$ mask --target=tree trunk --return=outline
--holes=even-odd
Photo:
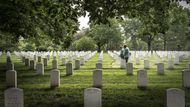
[[[151,51],[151,42],[153,41],[150,40],[149,39],[147,43],[148,47],[148,51]]]
[[[97,44],[98,48],[98,52],[100,53],[101,51],[101,47],[100,43]]]
[[[167,45],[165,34],[164,36],[164,51],[166,51],[166,43]]]

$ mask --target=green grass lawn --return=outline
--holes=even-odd
[[[151,58],[151,67],[148,71],[148,88],[145,90],[141,90],[137,88],[137,71],[139,68],[143,68],[143,59],[140,65],[134,65],[134,75],[130,76],[126,75],[125,69],[121,69],[113,64],[112,66],[113,60],[107,53],[104,54],[103,69],[103,78],[102,97],[102,101],[103,107],[166,107],[166,89],[171,88],[180,88],[185,90],[186,107],[190,107],[190,90],[182,88],[182,75],[181,71],[187,67],[187,63],[190,62],[190,58],[182,61],[179,65],[175,65],[175,70],[165,70],[165,75],[161,76],[157,75],[156,68],[154,64],[153,58]],[[61,60],[59,60],[59,68],[61,75],[61,86],[55,89],[50,89],[50,79],[51,63],[51,59],[49,62],[49,66],[45,68],[45,76],[40,76],[36,75],[35,71],[31,70],[22,63],[20,59],[16,58],[16,56],[12,55],[12,60],[15,65],[15,70],[17,71],[18,87],[24,90],[24,106],[27,107],[83,107],[83,97],[84,89],[92,87],[92,72],[95,68],[95,64],[98,59],[98,53],[83,66],[82,66],[80,70],[74,70],[74,76],[65,76],[66,72],[65,70],[65,66],[61,66]],[[4,90],[6,90],[5,77],[6,68],[5,64],[6,58],[5,54],[0,57],[0,107],[4,107]],[[168,67],[165,65],[166,69]]]

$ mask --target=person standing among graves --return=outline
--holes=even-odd
[[[127,45],[125,45],[124,44],[123,49],[121,49],[120,53],[120,57],[126,61],[127,64],[128,62],[128,58],[129,60],[130,53],[129,49]]]

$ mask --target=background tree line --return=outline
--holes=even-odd
[[[56,50],[119,50],[122,43],[127,43],[132,50],[181,50],[190,50],[190,14],[189,10],[184,8],[178,4],[178,1],[164,0],[136,0],[132,1],[124,0],[84,0],[0,0],[0,50],[23,50],[28,51],[39,50],[39,51]],[[89,12],[90,23],[90,27],[79,32],[77,32],[79,26],[78,17],[86,15],[86,12]]]

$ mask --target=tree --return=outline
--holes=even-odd
[[[137,50],[139,46],[137,42],[137,38],[138,40],[137,36],[141,27],[141,23],[140,20],[134,18],[132,19],[125,18],[125,19],[120,21],[120,23],[124,31],[124,34],[126,39],[131,39],[129,40],[133,43],[132,44],[130,48],[134,50]]]
[[[109,24],[111,24],[110,26],[108,25],[103,24],[97,25],[93,25],[89,33],[89,36],[93,38],[95,41],[98,48],[98,51],[99,53],[102,49],[102,47],[106,46],[107,49],[110,49],[107,47],[111,47],[114,46],[115,49],[119,47],[122,41],[122,39],[121,30],[119,26],[115,20],[112,20],[112,23]],[[113,46],[110,46],[111,45]]]
[[[78,40],[74,41],[70,47],[71,50],[77,50],[86,51],[91,50],[95,50],[96,46],[95,41],[90,37],[85,37],[87,36],[83,37]]]

